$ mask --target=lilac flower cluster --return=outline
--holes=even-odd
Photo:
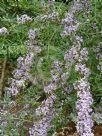
[[[53,69],[51,71],[52,80],[55,82],[59,81],[60,80],[60,76],[62,72],[62,67],[61,69],[62,63],[58,61],[54,61],[53,65]]]
[[[66,63],[66,68],[70,68],[78,59],[79,57],[79,53],[81,46],[81,44],[82,40],[83,42],[82,37],[77,37],[79,36],[75,37],[76,42],[74,44],[71,49],[66,52],[64,56],[64,59]]]
[[[87,48],[83,48],[80,52],[80,56],[79,60],[80,62],[85,61],[89,60],[88,59],[88,52]]]
[[[52,125],[51,126],[51,121],[55,115],[56,114],[54,108],[54,106],[53,106],[56,99],[56,94],[55,96],[54,92],[57,88],[56,82],[57,83],[60,79],[59,77],[58,80],[55,80],[52,75],[52,81],[46,86],[44,88],[45,93],[51,94],[50,95],[47,99],[43,101],[41,105],[36,109],[36,115],[39,116],[43,115],[42,119],[34,123],[33,128],[30,128],[29,131],[30,136],[47,136],[47,132],[49,128],[50,129]],[[53,67],[55,70],[55,71],[59,72],[57,71],[62,71],[60,67],[61,63],[58,61],[54,61]]]
[[[77,95],[78,99],[76,103],[77,115],[77,126],[76,126],[78,134],[81,136],[93,136],[94,134],[92,132],[93,122],[91,114],[92,110],[91,106],[93,102],[92,96],[90,92],[90,82],[89,84],[88,79],[90,74],[90,70],[87,67],[85,63],[88,59],[88,52],[87,48],[83,48],[82,50],[79,50],[79,54],[78,63],[76,63],[75,70],[81,74],[81,79],[75,83],[74,84],[74,89],[77,90]]]
[[[70,10],[73,14],[82,10],[83,10],[83,4],[82,0],[80,1],[74,1],[73,5]]]
[[[80,49],[80,43],[79,42],[75,44],[74,42],[74,44],[71,49],[70,49],[66,52],[64,56],[65,64],[64,65],[66,69],[66,72],[63,73],[62,71],[61,78],[61,82],[62,80],[61,85],[63,89],[62,94],[63,92],[63,94],[67,92],[68,94],[74,89],[69,88],[71,87],[67,85],[67,81],[70,75],[71,69],[72,67],[78,59],[79,55],[79,53],[78,53]]]
[[[58,13],[54,11],[55,12],[51,12],[53,13],[46,15],[38,16],[34,19],[36,20],[44,22],[48,20],[53,20],[57,19],[59,14]]]
[[[30,73],[32,66],[34,55],[37,55],[35,54],[40,53],[41,49],[35,44],[33,43],[37,43],[35,41],[35,39],[37,35],[37,29],[32,29],[28,32],[29,42],[29,46],[27,46],[27,55],[24,57],[19,57],[17,60],[17,65],[18,69],[14,70],[13,73],[13,78],[11,78],[10,82],[9,80],[10,84],[10,85],[11,86],[6,89],[8,94],[17,95],[20,90],[25,88],[28,83],[33,81],[32,75]],[[34,51],[35,47],[36,48],[38,47],[38,49]],[[34,81],[33,83],[35,83]]]
[[[30,22],[32,22],[32,18],[25,14],[21,16],[22,17],[17,16],[17,23],[20,24],[24,24]]]
[[[90,73],[90,71],[86,66],[86,64],[84,64],[78,63],[77,65],[76,63],[75,70],[79,72],[86,77],[89,77]]]
[[[44,92],[49,94],[50,92],[50,94],[54,92],[52,91],[55,91],[57,88],[57,84],[56,84],[61,78],[62,70],[61,65],[62,67],[62,63],[56,60],[55,60],[53,64],[53,69],[51,70],[52,82],[45,86],[44,87]]]
[[[49,110],[47,109],[43,109],[44,111],[42,112],[44,112],[46,116],[45,116],[40,120],[34,123],[33,128],[30,128],[29,131],[30,136],[47,136],[47,132],[49,128],[50,130],[51,126],[51,121],[54,116],[53,109],[53,108]],[[45,111],[46,110],[48,111]]]
[[[88,52],[87,48],[83,48],[81,51],[81,44],[83,41],[82,37],[76,36],[75,38],[75,42],[71,49],[65,54],[64,59],[66,62],[66,68],[69,69],[71,68],[73,64],[77,63],[75,67],[75,70],[80,73],[83,78],[78,81],[74,84],[74,87],[77,91],[77,97],[79,98],[77,102],[76,103],[76,107],[78,112],[77,123],[77,131],[80,135],[81,136],[92,136],[93,134],[91,131],[92,126],[93,128],[93,122],[90,115],[92,111],[91,107],[93,100],[90,91],[90,85],[88,81],[88,78],[90,74],[90,70],[87,68],[85,63],[84,62],[88,60]],[[74,33],[78,30],[80,23],[74,18],[74,14],[79,11],[83,9],[85,5],[86,7],[85,1],[79,1],[81,2],[75,1],[74,0],[74,5],[72,6],[70,10],[67,14],[65,19],[62,20],[62,24],[64,25],[64,30],[61,34],[62,38],[63,37],[70,35],[74,32]]]
[[[8,35],[9,33],[7,29],[8,28],[3,27],[1,28],[0,29],[0,36]]]
[[[46,136],[47,134],[48,129],[50,129],[52,125],[51,126],[51,121],[55,115],[53,104],[56,98],[57,97],[53,94],[51,94],[47,99],[43,101],[41,106],[39,106],[36,110],[36,115],[41,116],[39,115],[43,115],[43,118],[38,121],[34,123],[33,127],[29,129],[29,132],[30,136],[37,136],[35,135],[40,136]]]
[[[80,22],[75,19],[74,14],[74,13],[79,11],[82,10],[82,4],[80,2],[76,1],[75,1],[73,5],[69,11],[65,16],[65,19],[62,19],[62,23],[64,26],[64,30],[61,34],[62,37],[68,36],[72,34],[72,33],[77,31],[80,25]]]
[[[82,0],[81,2],[83,6],[83,9],[85,9],[84,15],[85,13],[86,15],[90,13],[91,7],[90,1],[88,0]]]
[[[28,33],[28,36],[30,40],[34,40],[38,32],[38,29],[30,29]]]
[[[74,86],[77,91],[77,95],[78,99],[76,103],[76,108],[78,113],[77,120],[77,131],[80,135],[81,136],[93,136],[92,130],[91,129],[93,126],[93,121],[90,114],[91,114],[92,111],[91,106],[93,102],[92,96],[90,92],[90,85],[86,77],[83,78],[77,82]]]
[[[48,93],[53,93],[51,92],[57,89],[56,83],[51,82],[51,83],[44,87],[44,92],[50,94]]]
[[[74,47],[76,46],[72,46],[72,47],[69,51],[65,53],[64,59],[66,62],[66,66],[67,68],[72,66],[72,65],[75,61],[76,60],[77,60],[79,55],[78,52],[80,48],[80,46]]]
[[[42,114],[45,116],[48,115],[49,111],[50,113],[51,108],[53,108],[53,104],[56,98],[57,97],[53,94],[51,95],[47,98],[47,99],[43,101],[41,106],[39,106],[36,110],[36,115],[38,115],[38,116]]]
[[[79,52],[81,48],[81,43],[83,42],[83,38],[78,36],[75,36],[75,42],[73,44],[72,48],[66,52],[64,56],[65,64],[65,68],[67,68],[67,72],[62,74],[62,76],[61,77],[63,82],[62,83],[63,88],[64,88],[66,89],[63,90],[71,90],[67,88],[69,87],[64,87],[68,78],[69,76],[72,65],[76,63],[74,62],[77,62],[79,58]],[[78,29],[80,24],[74,17],[74,13],[75,13],[83,9],[83,4],[82,6],[81,2],[76,1],[75,0],[73,5],[69,11],[66,15],[66,18],[64,19],[62,19],[62,23],[64,26],[64,30],[61,34],[62,37],[64,37],[68,35],[72,35],[70,34],[74,32],[75,33]],[[83,56],[82,56],[84,51],[83,50],[81,54],[82,58],[80,57],[82,60]]]
[[[40,120],[35,122],[32,128],[29,129],[29,132],[30,136],[37,136],[35,135],[40,136],[46,136],[47,134],[48,129],[50,129],[52,125],[51,126],[51,121],[55,115],[54,109],[53,105],[56,99],[56,95],[52,93],[47,99],[43,101],[41,105],[36,109],[36,115],[40,117],[41,115],[43,116]]]
[[[76,21],[74,14],[78,12],[83,10],[85,7],[85,11],[87,8],[87,13],[89,11],[89,7],[90,5],[88,0],[83,0],[79,1],[74,1],[74,2],[68,13],[65,15],[65,19],[62,19],[62,23],[64,26],[64,30],[61,34],[61,37],[63,37],[71,35],[71,34],[76,32],[78,29],[80,25],[80,23],[77,19]]]
[[[80,23],[75,19],[74,18],[74,17],[72,13],[67,13],[66,18],[62,20],[62,24],[64,25],[64,30],[61,34],[61,37],[64,37],[70,35],[74,32],[76,32],[79,27]]]

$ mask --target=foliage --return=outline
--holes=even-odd
[[[32,68],[31,73],[33,76],[37,78],[37,85],[29,84],[26,89],[22,91],[15,97],[9,97],[5,94],[4,100],[1,100],[1,105],[4,105],[6,110],[10,112],[3,115],[5,121],[6,119],[7,126],[3,124],[0,125],[0,129],[3,131],[2,135],[15,136],[24,136],[29,131],[29,127],[31,127],[34,121],[38,119],[35,113],[36,108],[40,105],[42,101],[46,99],[49,95],[45,94],[43,90],[44,86],[52,80],[50,71],[53,69],[53,61],[57,60],[63,63],[62,67],[63,73],[67,71],[63,66],[65,62],[64,57],[65,52],[71,48],[73,41],[74,36],[70,37],[63,38],[59,35],[63,30],[63,26],[61,25],[61,21],[64,17],[65,14],[69,9],[72,2],[68,3],[68,6],[64,3],[60,2],[56,2],[52,7],[49,7],[48,2],[43,2],[36,0],[28,1],[22,0],[19,2],[11,0],[9,2],[4,0],[0,4],[0,27],[6,27],[9,31],[9,35],[0,38],[0,58],[4,58],[6,54],[8,56],[8,60],[12,64],[17,64],[17,59],[19,56],[23,56],[27,53],[25,44],[24,44],[26,40],[28,40],[27,36],[30,28],[40,28],[39,34],[37,38],[38,43],[42,50],[40,54],[37,55],[34,59]],[[94,102],[92,107],[94,112],[97,106],[102,100],[102,89],[100,84],[101,80],[100,72],[97,68],[98,62],[94,53],[93,48],[95,48],[101,43],[102,33],[101,27],[102,23],[101,12],[102,14],[102,6],[101,1],[91,1],[92,6],[92,10],[88,17],[84,16],[82,12],[75,15],[78,20],[81,21],[81,25],[80,29],[75,34],[83,36],[84,42],[82,46],[88,48],[89,54],[89,59],[87,65],[91,70],[91,74],[89,80],[91,84],[91,92],[93,96]],[[55,93],[57,97],[56,101],[54,104],[55,111],[58,113],[52,121],[53,127],[48,130],[48,136],[52,135],[58,128],[65,126],[68,122],[73,121],[76,123],[76,111],[75,104],[77,99],[76,92],[73,88],[73,83],[80,78],[78,74],[74,69],[75,64],[70,71],[70,76],[67,82],[66,86],[68,85],[72,87],[72,91],[69,95],[68,93],[62,94],[63,89],[64,88],[60,85],[62,81],[59,82],[58,85],[59,86]],[[33,18],[33,21],[31,23],[27,23],[22,25],[17,23],[17,16],[22,16],[20,15],[27,14]],[[50,14],[54,11],[60,15],[54,20],[41,21],[36,17]],[[62,102],[65,104],[61,107]],[[24,125],[28,123],[28,126]],[[69,98],[69,101],[66,99]],[[11,103],[14,102],[14,104]],[[22,126],[22,132],[21,128]]]

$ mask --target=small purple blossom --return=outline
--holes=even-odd
[[[56,12],[54,11],[50,14],[38,16],[34,19],[38,21],[44,22],[48,20],[49,20],[53,21],[57,19],[59,14]]]
[[[32,18],[25,14],[21,16],[22,17],[17,16],[17,23],[20,24],[24,24],[30,22],[32,22]]]
[[[38,29],[30,29],[28,33],[28,38],[32,40],[34,40],[36,37],[38,33]]]
[[[90,73],[89,69],[86,67],[86,64],[83,64],[79,63],[75,66],[75,70],[79,72],[86,77],[89,77]]]
[[[9,33],[7,29],[8,28],[3,27],[1,28],[0,29],[0,36],[8,35]]]
[[[79,60],[80,62],[83,61],[87,61],[88,59],[88,49],[87,48],[83,48],[80,52],[80,56]]]
[[[54,82],[51,83],[44,87],[44,92],[48,93],[52,93],[55,89],[56,91],[57,85],[56,87],[56,83],[52,83]]]

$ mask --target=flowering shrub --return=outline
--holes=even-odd
[[[87,136],[91,136],[95,135],[93,129],[95,123],[102,124],[102,92],[101,81],[102,69],[101,38],[102,34],[101,29],[101,23],[102,21],[100,13],[100,8],[101,2],[85,0],[67,2],[68,5],[55,0],[32,1],[32,3],[23,1],[15,3],[10,0],[6,9],[4,3],[1,4],[0,12],[2,13],[0,24],[1,28],[0,29],[0,58],[5,59],[14,67],[11,75],[8,74],[6,70],[8,65],[7,62],[4,69],[4,64],[0,63],[0,74],[5,76],[1,76],[0,80],[3,84],[0,94],[4,94],[2,100],[0,100],[0,135],[15,136],[23,136],[27,135],[32,136],[59,136],[58,131],[69,123],[74,121],[76,129],[73,135]],[[67,135],[71,136],[68,131]]]

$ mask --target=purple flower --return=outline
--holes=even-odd
[[[9,33],[7,29],[8,28],[3,27],[1,28],[0,29],[0,36],[8,35]]]
[[[17,23],[21,24],[25,24],[25,23],[33,21],[32,20],[32,18],[25,14],[21,16],[22,17],[17,16]]]

